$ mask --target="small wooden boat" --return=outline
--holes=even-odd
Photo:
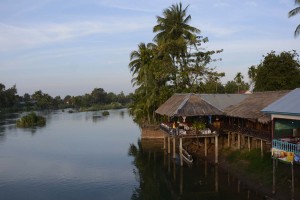
[[[188,151],[183,148],[182,151],[182,156],[184,161],[188,164],[192,164],[193,163],[193,159],[192,155],[188,153]]]

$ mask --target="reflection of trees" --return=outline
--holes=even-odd
[[[169,193],[169,188],[168,190],[167,185],[163,179],[163,172],[160,168],[161,165],[155,163],[163,158],[160,156],[155,155],[154,160],[151,156],[151,152],[147,152],[143,150],[140,139],[138,140],[137,147],[135,144],[131,144],[129,148],[128,155],[134,157],[133,164],[136,168],[133,171],[139,184],[139,186],[134,189],[131,199],[133,200],[146,199],[152,200],[153,199],[172,199]]]

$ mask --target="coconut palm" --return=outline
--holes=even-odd
[[[234,79],[238,87],[238,94],[239,92],[239,88],[241,84],[244,77],[243,76],[241,73],[242,72],[238,72],[235,77]]]
[[[157,16],[157,22],[158,24],[153,28],[153,32],[157,33],[158,34],[154,37],[154,41],[159,42],[163,41],[164,42],[172,40],[177,40],[181,38],[185,40],[192,41],[196,39],[196,33],[200,33],[200,30],[196,28],[189,25],[188,24],[191,19],[190,15],[186,16],[187,12],[188,6],[183,9],[182,4],[180,3],[171,6],[163,11],[163,17]]]
[[[298,5],[299,5],[299,6],[295,8],[290,11],[289,10],[288,16],[291,17],[292,17],[300,13],[300,0],[295,0],[295,4]],[[300,33],[300,23],[295,30],[294,35],[296,38]]]

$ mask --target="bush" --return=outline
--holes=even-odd
[[[47,123],[46,122],[45,118],[41,116],[37,116],[36,113],[32,112],[28,114],[29,115],[24,116],[16,122],[17,127],[23,128],[30,127],[39,126],[43,126]]]
[[[197,130],[202,130],[206,128],[206,126],[204,122],[196,122],[191,126]]]
[[[110,113],[107,111],[103,111],[105,112],[102,112],[103,117],[104,116],[108,116]]]

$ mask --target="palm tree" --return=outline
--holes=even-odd
[[[295,16],[295,15],[300,13],[300,0],[295,0],[295,4],[298,5],[299,5],[299,6],[295,8],[290,11],[289,10],[288,16],[291,17]],[[300,23],[295,30],[294,35],[296,38],[300,33]]]
[[[200,33],[200,30],[187,24],[191,21],[191,16],[187,15],[187,11],[188,7],[183,8],[181,3],[177,4],[174,4],[168,8],[163,11],[163,16],[157,16],[157,25],[153,27],[153,32],[157,33],[153,40],[157,43],[159,47],[161,52],[168,55],[172,61],[172,65],[174,69],[174,73],[172,75],[173,83],[175,84],[175,88],[177,88],[179,82],[185,79],[178,73],[185,74],[186,69],[188,64],[187,58],[188,60],[187,51],[189,45],[194,45],[196,48],[197,37],[196,33]]]
[[[238,95],[239,93],[239,87],[241,84],[244,77],[243,76],[241,73],[242,72],[238,72],[235,77],[234,79],[238,87]]]
[[[141,42],[138,46],[138,50],[131,52],[130,57],[131,62],[129,64],[130,71],[132,72],[133,77],[132,82],[134,86],[140,86],[136,92],[139,99],[140,104],[136,104],[134,108],[132,108],[134,112],[139,111],[137,112],[144,111],[148,119],[146,120],[150,121],[151,107],[152,101],[149,101],[149,99],[152,95],[151,91],[153,87],[154,83],[154,68],[153,64],[154,50],[157,45],[150,43],[146,44]],[[140,115],[143,116],[143,114]]]
[[[257,69],[253,64],[252,66],[248,68],[248,76],[250,80],[250,88],[252,88],[253,90],[255,82],[257,74]]]
[[[158,24],[153,28],[153,32],[157,33],[158,34],[154,37],[154,41],[158,42],[162,41],[165,42],[171,40],[177,40],[181,38],[185,40],[192,41],[196,39],[195,33],[200,33],[200,30],[196,28],[189,25],[188,24],[191,19],[190,15],[186,16],[187,12],[188,6],[183,9],[181,3],[179,3],[171,6],[163,11],[163,17],[157,16],[157,20]]]

